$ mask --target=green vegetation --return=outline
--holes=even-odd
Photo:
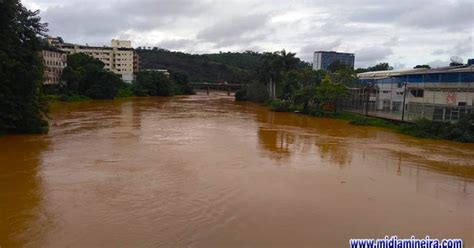
[[[393,67],[391,66],[387,63],[380,63],[376,65],[371,67],[363,68],[359,68],[355,70],[356,73],[360,73],[374,71],[380,71],[393,70]]]
[[[279,112],[289,112],[294,111],[296,110],[294,105],[293,105],[291,101],[287,100],[275,99],[275,100],[268,101],[266,105],[269,106],[272,111]]]
[[[306,65],[296,58],[294,53],[290,53],[284,51],[263,54],[255,69],[253,74],[254,80],[236,93],[236,100],[248,100],[258,102],[267,102],[270,98],[268,92],[269,85],[275,84],[276,91],[275,94],[276,98],[269,103],[270,108],[275,111],[298,111],[308,114],[311,112],[329,110],[337,112],[342,99],[348,95],[348,91],[345,85],[351,83],[355,77],[354,73],[350,67],[335,65],[334,68],[339,68],[333,73],[327,73],[323,71],[315,71],[308,65]]]
[[[42,61],[39,55],[40,47],[40,40],[37,36],[42,36],[46,30],[46,24],[41,23],[37,13],[27,9],[17,0],[3,0],[0,6],[0,35],[1,39],[0,54],[0,134],[13,133],[46,133],[48,130],[48,124],[44,118],[47,111],[47,105],[41,91],[41,86],[43,74],[43,68]]]
[[[174,52],[158,48],[152,48],[146,49],[139,47],[136,52],[140,55],[140,61],[142,69],[167,69],[176,73],[180,73],[187,74],[190,81],[197,82],[210,82],[212,83],[226,81],[230,83],[246,83],[252,80],[255,75],[253,75],[261,60],[267,54],[248,51],[242,53],[234,52],[198,55],[196,54],[188,54],[180,52]],[[297,67],[310,66],[301,60],[297,59]]]
[[[223,64],[212,60],[204,55],[196,55],[179,52],[174,52],[162,49],[155,48],[151,49],[144,49],[138,48],[137,51],[140,57],[141,69],[167,69],[176,73],[188,74],[189,80],[199,82],[217,82],[221,81],[236,82],[243,82],[247,80],[249,76],[249,72],[245,69],[240,68],[229,64]]]
[[[416,121],[415,125],[404,125],[400,127],[399,132],[410,135],[417,137],[437,139],[443,139],[452,140],[460,142],[465,142],[474,143],[474,114],[470,114],[463,117],[455,123],[443,122],[436,122],[425,119],[421,119]]]
[[[163,73],[150,71],[146,71],[138,73],[136,81],[133,86],[134,93],[138,96],[170,96],[174,95],[174,85],[172,81]]]
[[[348,88],[352,86],[357,72],[394,69],[387,63],[381,63],[372,67],[354,70],[341,63],[336,62],[330,65],[328,72],[320,71],[314,71],[308,66],[302,66],[294,56],[295,54],[282,51],[271,53],[266,53],[260,58],[252,75],[253,81],[237,91],[235,96],[238,101],[251,101],[263,103],[275,112],[296,112],[319,117],[341,119],[349,121],[352,125],[381,127],[390,129],[400,133],[423,138],[444,139],[462,142],[474,142],[474,115],[466,116],[455,123],[449,123],[435,122],[424,119],[419,120],[412,124],[402,124],[387,120],[372,117],[368,117],[340,111],[341,100],[348,96]],[[271,84],[276,84],[276,98],[270,100],[269,93]]]
[[[117,94],[120,88],[124,86],[124,84],[120,78],[114,73],[108,72],[104,69],[104,65],[100,60],[92,58],[92,57],[82,53],[68,55],[68,65],[63,72],[62,78],[66,83],[67,88],[65,90],[66,95],[79,95],[86,96],[92,99],[113,99]]]
[[[45,99],[49,102],[78,102],[91,100],[91,98],[85,96],[74,94],[67,94],[53,95],[49,94],[51,95],[45,95]]]

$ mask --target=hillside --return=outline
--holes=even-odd
[[[219,54],[201,55],[196,55],[179,52],[174,52],[162,49],[144,50],[146,49],[136,49],[140,57],[140,65],[141,69],[167,69],[171,71],[175,71],[185,73],[188,75],[191,81],[202,82],[206,81],[211,82],[226,81],[232,83],[242,83],[248,78],[252,67],[244,64],[241,60],[237,60],[240,56],[234,54],[228,57]],[[255,56],[251,65],[255,65],[259,59]],[[241,56],[244,58],[248,60],[248,56]]]
[[[175,71],[187,74],[192,82],[211,82],[226,81],[230,83],[242,83],[247,82],[251,75],[255,70],[264,54],[250,51],[241,53],[233,52],[197,55],[171,51],[159,48],[147,49],[138,48],[137,51],[140,57],[140,69],[167,69],[171,71]],[[297,58],[298,67],[304,67],[311,66],[307,63]]]

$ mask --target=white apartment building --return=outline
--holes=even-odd
[[[134,80],[134,73],[138,68],[138,57],[131,45],[131,41],[117,40],[113,39],[110,47],[102,46],[104,47],[98,47],[64,43],[51,43],[59,49],[69,54],[84,53],[102,61],[105,65],[104,69],[112,72],[121,75],[123,81],[130,83]]]
[[[48,85],[55,85],[61,83],[61,77],[63,70],[67,65],[67,56],[64,52],[60,51],[52,50],[42,50],[41,55],[43,59],[44,67],[44,80],[43,84]]]

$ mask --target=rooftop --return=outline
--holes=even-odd
[[[334,51],[316,51],[313,53],[330,53],[341,54],[352,55],[352,56],[355,54],[351,53],[340,52]]]
[[[396,76],[411,75],[422,74],[445,73],[471,72],[474,72],[474,65],[462,65],[460,66],[454,66],[435,68],[432,69],[424,68],[409,69],[393,70],[379,71],[367,72],[356,74],[361,79],[379,79]]]

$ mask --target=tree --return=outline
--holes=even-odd
[[[431,69],[432,68],[428,65],[416,65],[414,68],[414,69],[421,68]]]
[[[334,109],[334,111],[337,111],[337,107],[341,99],[348,96],[349,92],[347,88],[343,85],[339,83],[333,83],[328,75],[322,81],[320,85],[316,89],[316,97],[319,103],[320,103],[319,107],[323,107],[323,105],[327,106]]]
[[[393,70],[393,67],[388,64],[389,63],[383,62],[385,63],[380,63],[374,66],[365,68],[359,68],[355,70],[356,73],[360,73],[374,71],[380,71]]]
[[[175,85],[173,81],[167,77],[164,73],[161,72],[149,71],[138,72],[136,81],[134,83],[134,91],[136,95],[141,96],[171,96],[175,94]]]
[[[179,72],[171,71],[170,70],[170,74],[171,80],[176,84],[175,93],[180,94],[193,94],[193,89],[189,83],[189,78],[187,74]]]
[[[117,93],[120,87],[125,83],[114,73],[105,71],[104,65],[101,61],[83,53],[68,55],[68,66],[63,70],[62,79],[65,81],[70,93],[87,96],[93,99],[113,99]]]
[[[0,50],[0,133],[44,133],[48,131],[48,124],[44,117],[47,110],[47,105],[42,97],[41,86],[43,79],[43,64],[39,54],[40,48],[40,41],[39,36],[43,36],[46,31],[46,24],[42,23],[38,15],[39,11],[31,11],[27,9],[17,0],[3,0],[0,5],[0,35],[2,44]]]
[[[340,60],[336,60],[328,66],[328,71],[333,73],[337,71],[344,70],[352,70],[352,67],[339,61]]]

